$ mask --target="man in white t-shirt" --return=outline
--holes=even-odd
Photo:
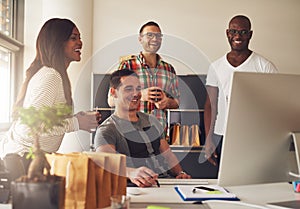
[[[277,71],[276,67],[269,61],[265,58],[249,49],[248,46],[253,33],[251,30],[251,23],[248,17],[241,15],[239,15],[232,18],[229,23],[229,27],[226,31],[228,41],[231,47],[231,51],[212,63],[209,68],[207,76],[206,84],[208,96],[205,103],[205,108],[204,117],[206,137],[205,150],[205,155],[209,162],[214,165],[218,165],[224,131],[226,123],[228,108],[228,100],[230,89],[230,85],[233,72],[238,71],[253,72],[272,73],[276,73]]]

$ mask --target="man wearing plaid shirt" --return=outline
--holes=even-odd
[[[167,125],[166,122],[166,113],[165,109],[173,109],[179,107],[179,98],[180,94],[178,88],[178,79],[174,67],[170,64],[162,60],[162,59],[157,53],[161,45],[163,35],[159,26],[157,23],[150,21],[143,25],[140,30],[138,39],[144,50],[138,55],[130,55],[121,58],[119,67],[117,68],[120,70],[127,68],[133,70],[139,77],[142,88],[142,95],[140,109],[142,112],[154,114],[166,130]],[[109,102],[110,106],[113,106],[111,100]]]

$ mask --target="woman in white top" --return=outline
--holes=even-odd
[[[37,108],[44,106],[53,106],[60,103],[65,103],[71,106],[73,105],[71,93],[71,87],[69,78],[67,72],[67,68],[72,61],[80,61],[82,44],[79,31],[75,24],[71,21],[67,19],[54,18],[49,20],[44,24],[39,33],[36,44],[36,57],[26,72],[26,78],[16,101],[14,108],[14,115],[17,115],[16,107],[28,107],[33,106]],[[42,150],[50,153],[58,150],[65,133],[80,130],[90,131],[98,125],[97,120],[98,114],[87,114],[84,112],[80,112],[71,117],[66,119],[66,123],[62,127],[58,127],[49,133],[40,136],[40,145]],[[1,140],[0,147],[0,153],[2,158],[9,153],[16,153],[22,156],[26,152],[33,146],[33,139],[28,134],[28,127],[22,123],[17,119],[13,123],[5,138]]]

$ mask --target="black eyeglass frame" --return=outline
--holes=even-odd
[[[238,34],[242,36],[250,34],[252,31],[250,30],[244,30],[246,29],[242,30],[230,29],[227,29],[227,32],[232,35],[237,35]]]
[[[155,36],[156,38],[157,39],[162,39],[163,35],[162,33],[147,32],[143,34],[140,34],[140,36],[143,36],[141,37],[146,36],[148,37],[146,38],[153,39]]]

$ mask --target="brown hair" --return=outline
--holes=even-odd
[[[26,71],[26,77],[24,82],[22,86],[14,106],[14,114],[16,114],[16,107],[22,107],[26,93],[28,84],[32,77],[44,66],[50,67],[54,69],[59,72],[62,78],[64,88],[64,92],[66,100],[68,105],[72,105],[71,86],[67,71],[65,64],[64,45],[71,35],[73,30],[76,26],[73,22],[67,19],[53,18],[45,23],[42,27],[38,35],[36,43],[36,56],[34,60]]]
[[[111,74],[110,79],[110,87],[117,89],[120,86],[121,82],[121,78],[124,77],[130,76],[134,76],[138,78],[138,75],[133,71],[129,69],[125,68],[126,69],[118,70],[115,71]]]

